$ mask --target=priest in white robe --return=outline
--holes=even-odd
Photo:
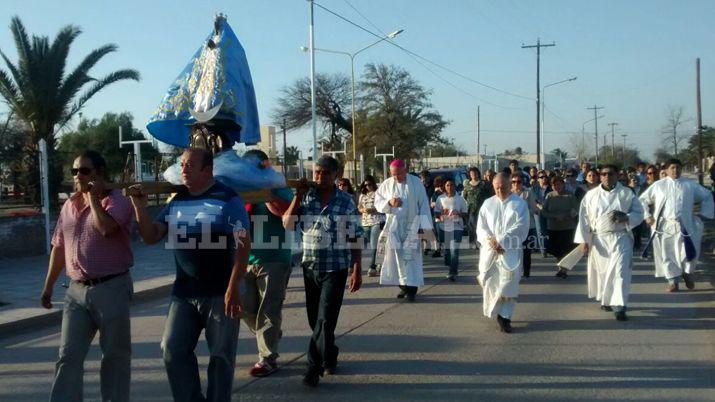
[[[643,207],[639,200],[631,189],[618,183],[618,169],[612,165],[604,165],[600,171],[601,184],[587,192],[580,205],[578,223],[575,234],[574,243],[578,243],[584,253],[588,254],[587,270],[588,296],[601,302],[601,308],[605,311],[613,311],[617,320],[622,321],[627,320],[626,312],[631,283],[633,249],[634,239],[631,231],[643,221]]]
[[[491,319],[496,313],[500,331],[507,333],[512,332],[511,321],[516,305],[516,299],[519,293],[519,282],[522,275],[523,242],[527,239],[529,228],[529,209],[525,200],[510,192],[510,177],[504,173],[500,173],[493,180],[495,195],[486,200],[479,211],[476,232],[480,247],[478,282],[483,288],[483,314]]]
[[[432,220],[429,203],[424,186],[418,177],[407,174],[405,163],[397,158],[390,163],[390,173],[392,177],[384,181],[376,191],[374,203],[376,209],[380,212],[386,214],[386,222],[378,241],[378,253],[384,255],[380,276],[380,285],[399,285],[401,290],[397,297],[406,299],[410,302],[414,301],[418,288],[424,285],[423,263],[420,236],[429,236],[432,232]]]
[[[640,196],[645,212],[646,222],[651,228],[652,233],[651,242],[653,249],[656,277],[664,277],[668,280],[667,292],[678,292],[680,279],[682,277],[688,289],[693,289],[695,285],[693,277],[699,256],[704,228],[702,221],[696,214],[712,220],[715,210],[711,192],[694,180],[681,177],[682,163],[676,159],[672,159],[667,162],[667,177],[655,182]],[[652,205],[654,209],[653,215],[649,210]],[[699,204],[699,211],[696,211],[696,204]]]

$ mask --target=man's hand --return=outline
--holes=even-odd
[[[43,289],[43,292],[42,292],[40,301],[42,306],[47,309],[51,309],[53,306],[51,302],[52,294],[52,289]]]
[[[134,208],[137,209],[142,209],[146,207],[148,203],[148,198],[146,194],[144,194],[142,184],[136,184],[131,186],[127,190],[127,194],[130,195],[130,199]]]
[[[400,198],[396,197],[394,198],[393,198],[389,201],[389,205],[392,207],[398,207],[402,206],[402,202]]]
[[[609,213],[611,222],[615,222],[620,223],[624,223],[628,221],[628,215],[625,213],[620,211],[614,210]]]
[[[505,250],[503,248],[494,237],[490,237],[492,238],[489,238],[489,244],[491,248],[497,252],[497,254],[503,254]]]
[[[653,217],[649,217],[645,219],[646,224],[650,226],[654,225],[655,223],[655,219]]]
[[[104,182],[100,179],[101,180],[92,181],[88,183],[90,188],[89,191],[90,196],[94,197],[97,199],[101,199],[104,194],[106,190],[106,188]]]
[[[296,197],[301,201],[304,199],[309,189],[309,183],[307,179],[305,178],[301,178],[298,180],[298,184],[296,188]]]
[[[352,293],[357,292],[361,288],[362,282],[362,277],[361,266],[357,262],[353,264],[353,270],[349,282],[349,291]]]
[[[243,307],[240,298],[240,292],[237,286],[229,286],[225,294],[224,302],[225,308],[225,315],[232,319],[239,318],[243,311]]]
[[[588,254],[589,248],[588,244],[587,243],[583,243],[579,246],[584,255],[587,254]]]

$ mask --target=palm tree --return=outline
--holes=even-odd
[[[50,172],[51,195],[62,180],[61,162],[54,155],[57,134],[84,106],[94,95],[109,85],[122,80],[130,79],[138,81],[140,76],[138,71],[131,69],[117,70],[101,78],[95,78],[90,75],[90,70],[106,55],[119,49],[115,44],[107,44],[91,51],[69,74],[65,74],[66,62],[72,43],[82,33],[78,26],[68,25],[61,29],[51,44],[48,36],[34,36],[30,39],[19,17],[15,16],[11,22],[10,29],[13,35],[18,56],[17,64],[13,64],[1,49],[0,54],[6,64],[8,70],[0,69],[0,94],[9,106],[10,110],[27,128],[27,136],[25,150],[28,166],[28,174],[35,178],[29,182],[37,184],[37,171],[38,141],[43,138],[47,141]]]

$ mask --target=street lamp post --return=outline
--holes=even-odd
[[[545,134],[544,130],[545,110],[545,89],[551,86],[554,86],[563,83],[577,80],[577,76],[566,79],[546,85],[542,87],[541,94],[541,106],[542,110],[541,112],[540,149],[541,153],[540,158],[543,165],[539,168],[545,168],[546,163],[544,147],[544,138]]]
[[[582,124],[582,143],[585,148],[585,125],[595,120],[596,120],[596,118],[593,118],[586,121]],[[600,119],[606,116],[604,115],[600,115],[596,117],[598,118],[597,119]],[[598,152],[597,147],[598,146],[596,142],[596,153]],[[596,165],[597,163],[597,158],[596,160]]]
[[[357,55],[371,47],[389,39],[393,39],[405,30],[399,29],[378,40],[351,53],[349,52],[328,49],[316,48],[312,50],[343,55],[350,57],[351,69],[351,104],[352,108],[351,112],[352,126],[352,145],[353,173],[357,176],[357,168],[356,139],[357,135],[356,122],[355,97],[355,73],[354,62]],[[305,52],[311,51],[309,47],[302,46],[300,49]]]

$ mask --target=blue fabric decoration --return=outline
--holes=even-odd
[[[219,14],[215,18],[213,31],[199,48],[168,90],[158,108],[150,119],[147,128],[150,134],[163,142],[180,147],[188,147],[191,129],[190,125],[197,122],[224,120],[238,124],[241,130],[226,131],[229,140],[252,145],[260,141],[259,121],[254,87],[244,49],[223,15]]]

